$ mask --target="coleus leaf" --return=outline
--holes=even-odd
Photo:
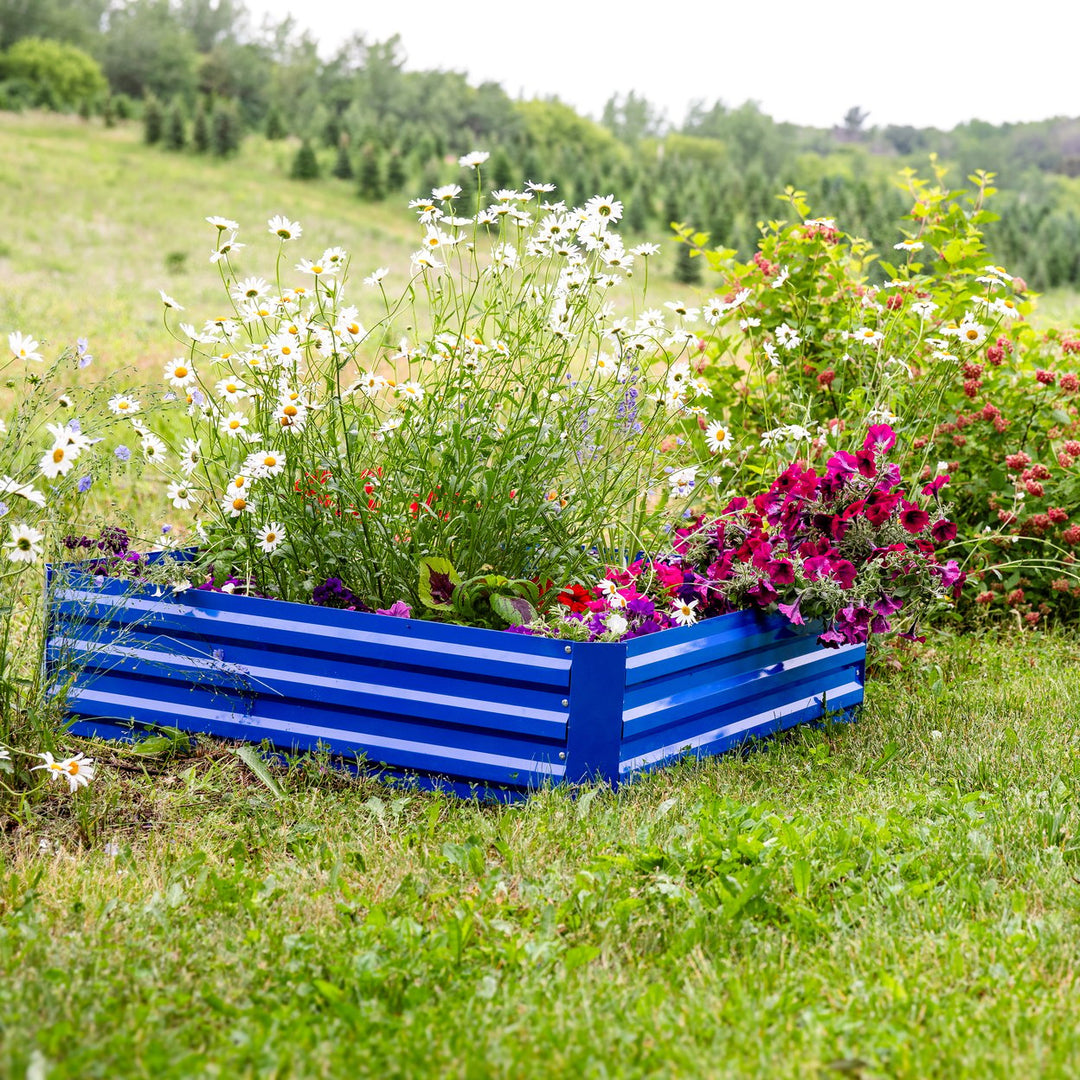
[[[424,606],[437,610],[451,609],[454,591],[461,582],[460,578],[449,559],[437,557],[424,557],[420,562],[419,596]]]

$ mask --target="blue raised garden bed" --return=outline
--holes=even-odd
[[[863,699],[865,646],[825,649],[815,640],[820,627],[794,627],[781,617],[740,612],[622,643],[578,643],[195,590],[174,595],[123,581],[70,572],[51,576],[47,667],[57,686],[65,685],[74,734],[127,739],[142,725],[164,726],[295,750],[324,749],[393,776],[409,776],[424,785],[505,797],[547,784],[601,779],[614,784],[686,754],[709,755],[836,710],[850,713]]]

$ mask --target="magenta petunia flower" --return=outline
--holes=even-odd
[[[863,447],[866,450],[872,450],[879,453],[891,450],[896,444],[896,435],[890,425],[885,424],[870,425]]]
[[[915,504],[904,502],[899,518],[900,523],[905,530],[913,534],[917,534],[923,531],[929,524],[929,515]]]
[[[931,529],[931,535],[935,543],[940,544],[948,543],[956,539],[957,533],[957,526],[953,523],[945,519],[939,519],[932,524]]]

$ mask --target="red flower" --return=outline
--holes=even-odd
[[[945,519],[940,519],[933,523],[931,529],[931,534],[935,543],[940,544],[952,542],[957,537],[957,526],[953,523]]]
[[[592,592],[579,584],[573,584],[563,589],[557,596],[558,603],[568,608],[571,612],[578,613],[588,610],[588,604],[594,600]]]
[[[915,504],[904,502],[899,518],[900,523],[907,532],[914,534],[921,533],[929,524],[929,515]]]

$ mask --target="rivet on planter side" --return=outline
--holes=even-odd
[[[568,707],[569,703],[569,699],[563,698],[565,699],[562,699],[561,703],[563,707]]]

